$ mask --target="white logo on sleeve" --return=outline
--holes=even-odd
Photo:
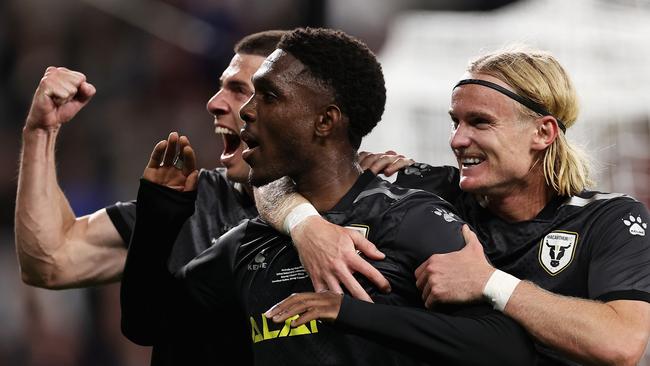
[[[440,208],[436,208],[433,212],[435,214],[442,217],[446,222],[458,221],[454,214]]]
[[[640,216],[635,217],[630,214],[629,219],[622,219],[623,222],[629,229],[630,234],[635,235],[641,236],[645,236],[645,231],[647,228],[647,223],[643,223]]]

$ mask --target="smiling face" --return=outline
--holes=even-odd
[[[215,133],[222,136],[224,149],[221,155],[221,162],[227,170],[227,176],[230,180],[241,183],[247,183],[250,167],[242,158],[242,152],[246,145],[240,140],[239,132],[245,123],[240,119],[239,111],[242,105],[250,98],[254,91],[251,78],[264,60],[263,56],[244,54],[236,54],[232,59],[229,66],[220,77],[221,88],[207,103],[207,111],[214,116]]]
[[[251,165],[250,183],[256,186],[262,185],[284,176],[289,176],[293,178],[309,169],[313,155],[314,127],[326,107],[333,99],[331,93],[317,83],[303,64],[290,54],[281,50],[277,50],[266,59],[253,78],[255,94],[241,109],[241,115],[246,124],[241,136],[250,148],[243,151],[243,158]]]
[[[530,173],[539,152],[532,148],[535,131],[535,125],[522,116],[515,102],[499,92],[480,85],[469,84],[460,86],[454,89],[449,113],[453,122],[450,140],[450,145],[456,156],[461,175],[460,186],[461,190],[488,196],[498,196],[507,195],[530,186],[532,181],[537,181],[539,177],[533,176],[539,172]],[[513,89],[498,79],[485,74],[468,74],[462,78],[481,79],[496,83],[508,89]]]

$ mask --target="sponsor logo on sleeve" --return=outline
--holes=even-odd
[[[643,222],[640,216],[635,217],[630,214],[628,218],[623,218],[622,220],[625,226],[629,227],[629,233],[632,235],[645,236],[646,231],[647,227],[647,223]]]
[[[559,273],[571,264],[574,257],[575,249],[578,242],[578,233],[558,230],[548,234],[540,241],[539,257],[539,261],[542,266],[549,274],[553,276]]]

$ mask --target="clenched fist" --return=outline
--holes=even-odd
[[[48,67],[45,72],[34,95],[32,103],[26,122],[25,129],[38,129],[51,130],[58,129],[60,125],[72,119],[89,101],[96,92],[95,87],[86,81],[85,75],[79,72],[73,71],[63,67]]]

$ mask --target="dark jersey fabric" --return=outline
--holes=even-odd
[[[257,211],[253,202],[247,194],[242,193],[226,178],[225,169],[218,168],[213,170],[201,170],[198,180],[198,197],[193,214],[183,225],[173,247],[168,263],[170,271],[176,271],[218,240],[221,235],[237,225],[245,219],[257,216]],[[178,311],[205,322],[212,322],[214,327],[229,327],[233,332],[217,340],[208,326],[196,328],[191,324],[173,321],[174,317],[159,326],[164,327],[155,338],[140,338],[137,342],[143,345],[153,345],[152,364],[161,365],[186,365],[193,364],[193,360],[208,362],[212,365],[222,365],[229,364],[228,355],[235,347],[238,351],[238,364],[252,364],[251,348],[241,347],[249,344],[249,336],[245,329],[247,321],[243,314],[233,314],[228,318],[217,323],[214,319],[204,316],[194,308],[176,307],[168,311]],[[120,202],[107,208],[107,212],[125,243],[129,243],[135,223],[136,213],[136,201]]]
[[[125,270],[123,298],[137,298],[143,301],[125,301],[131,307],[122,311],[130,319],[123,330],[128,337],[150,337],[160,329],[157,325],[171,315],[183,320],[185,313],[165,313],[162,308],[189,298],[208,317],[226,318],[242,309],[248,320],[247,329],[257,365],[358,365],[362,364],[393,365],[421,364],[424,359],[433,364],[511,365],[532,364],[534,353],[525,332],[512,320],[484,306],[448,307],[432,313],[423,309],[413,272],[418,265],[432,254],[457,250],[464,245],[460,230],[462,223],[449,204],[426,192],[399,188],[377,178],[367,171],[336,206],[324,215],[331,222],[360,230],[386,254],[386,259],[373,263],[392,284],[391,294],[381,294],[361,278],[362,284],[376,302],[384,305],[374,305],[344,297],[339,320],[333,324],[317,321],[296,328],[266,320],[261,314],[293,292],[314,291],[289,237],[277,232],[259,219],[249,220],[222,236],[218,242],[178,272],[176,280],[168,271],[164,263],[181,223],[192,213],[194,196],[190,193],[181,193],[142,180],[138,196],[137,221]],[[232,329],[221,326],[213,330],[214,335],[229,333]],[[148,322],[144,313],[154,314],[159,320]],[[402,305],[418,308],[395,308],[386,305]],[[441,240],[432,246],[432,236]],[[128,271],[129,266],[137,267],[138,271]],[[362,324],[370,318],[372,325]],[[197,327],[206,325],[199,321]]]
[[[459,172],[455,167],[434,167],[424,164],[417,163],[399,173],[396,183],[406,187],[423,189],[440,195],[453,204],[458,212],[473,228],[483,245],[487,256],[496,267],[520,278],[528,280],[552,292],[564,295],[604,301],[619,300],[638,300],[650,302],[650,234],[647,227],[650,217],[647,208],[641,203],[626,195],[586,191],[574,197],[555,197],[533,220],[514,223],[505,222],[482,207],[472,194],[464,193],[458,188]],[[541,364],[573,364],[555,353],[538,345],[547,358]]]

